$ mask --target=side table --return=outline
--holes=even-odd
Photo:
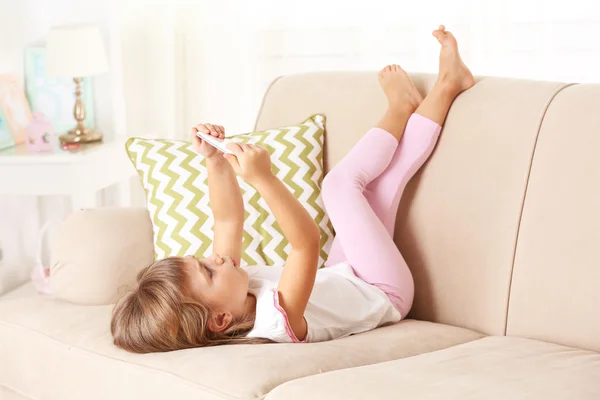
[[[118,202],[120,206],[131,206],[131,190],[128,184],[131,177],[135,176],[136,172],[127,156],[124,145],[125,139],[114,139],[101,143],[82,145],[80,149],[74,152],[58,151],[51,153],[28,154],[24,145],[0,151],[0,194],[17,194],[41,196],[59,195],[71,197],[73,210],[78,210],[84,208],[95,208],[99,206],[99,192],[104,189],[116,184],[127,183],[120,186]]]

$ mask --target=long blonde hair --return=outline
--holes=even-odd
[[[119,300],[112,311],[111,330],[115,345],[131,352],[139,353],[162,352],[189,348],[230,344],[248,344],[271,343],[271,340],[246,337],[254,325],[255,315],[248,315],[234,322],[222,332],[214,332],[208,329],[208,323],[211,311],[208,307],[193,299],[189,294],[189,281],[183,257],[170,257],[155,262],[138,273],[136,287]]]

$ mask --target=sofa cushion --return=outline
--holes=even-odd
[[[244,399],[260,397],[282,383],[294,379],[323,372],[396,359],[444,348],[480,338],[481,334],[467,330],[439,324],[409,320],[363,334],[328,342],[309,344],[278,344],[225,346],[140,355],[129,353],[112,345],[109,323],[112,306],[83,306],[42,298],[26,285],[0,301],[0,384],[33,398],[59,399],[63,400],[74,399],[164,398],[175,399]]]
[[[462,94],[453,103],[436,148],[429,160],[410,182],[403,195],[397,218],[395,240],[414,276],[415,296],[413,308],[408,317],[460,326],[489,334],[501,335],[505,333],[509,289],[517,234],[528,175],[538,130],[545,111],[554,96],[566,84],[497,78],[480,78],[475,86]],[[257,123],[257,130],[271,128],[316,112],[327,114],[325,161],[326,172],[332,168],[382,115],[388,104],[373,72],[324,72],[282,77],[273,84],[266,94]],[[435,75],[410,75],[421,93],[425,94],[435,82]]]
[[[129,156],[140,176],[147,195],[147,203],[154,229],[154,243],[157,258],[195,254],[198,258],[208,256],[212,251],[214,219],[209,203],[208,188],[208,173],[204,157],[194,151],[190,142],[162,139],[130,138],[126,145]],[[228,136],[228,141],[259,144],[270,152],[273,171],[308,211],[320,228],[321,240],[320,265],[324,265],[333,237],[333,229],[325,212],[320,193],[323,176],[323,147],[325,119],[323,115],[313,115],[299,123],[265,131]],[[291,248],[269,208],[253,186],[238,177],[238,181],[244,199],[245,213],[243,242],[242,265],[283,265]]]
[[[524,205],[512,281],[507,330],[508,335],[522,336],[600,352],[600,291],[598,287],[600,280],[600,134],[600,84],[570,86],[559,93],[549,107],[540,130]]]
[[[528,339],[500,337],[488,337],[451,348],[400,360],[313,376],[290,382],[278,387],[267,396],[267,400],[322,399],[391,399],[395,398],[424,400],[433,399],[486,399],[490,400],[547,399],[600,399],[600,354],[596,353]]]
[[[116,302],[125,291],[128,285],[134,282],[138,271],[151,263],[154,259],[152,236],[152,227],[147,209],[140,208],[102,208],[78,211],[70,215],[54,238],[51,257],[51,266],[50,270],[52,290],[57,298],[79,304],[110,304]]]

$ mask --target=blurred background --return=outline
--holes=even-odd
[[[102,33],[110,68],[110,72],[93,78],[93,111],[96,125],[108,139],[150,135],[168,138],[186,138],[192,125],[204,121],[224,125],[231,134],[251,131],[264,91],[272,80],[280,75],[323,70],[375,70],[389,63],[397,63],[410,72],[436,72],[439,46],[430,32],[442,23],[456,35],[465,61],[476,75],[501,76],[528,79],[579,82],[600,82],[600,3],[596,0],[545,1],[541,0],[415,0],[411,1],[373,0],[362,2],[315,0],[224,0],[218,1],[148,0],[0,0],[0,73],[13,73],[25,81],[25,49],[35,43],[44,42],[50,28],[58,25],[88,23],[96,24]],[[4,255],[0,265],[0,279],[15,281],[25,279],[41,224],[50,217],[64,218],[71,210],[66,199],[1,195],[0,200],[0,247]],[[143,206],[143,193],[137,182],[133,182],[133,205]],[[105,205],[111,205],[115,189],[102,194]]]

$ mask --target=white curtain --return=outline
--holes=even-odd
[[[571,0],[567,3],[532,0],[483,1],[479,0],[440,0],[418,1],[372,0],[364,2],[309,0],[300,1],[278,0],[99,0],[84,2],[60,0],[61,8],[52,7],[55,17],[61,10],[74,10],[67,22],[97,21],[104,27],[111,61],[111,74],[96,80],[96,100],[100,122],[116,136],[154,136],[185,139],[192,125],[203,120],[222,124],[232,133],[248,131],[252,128],[263,94],[269,83],[279,75],[322,70],[375,70],[389,63],[398,63],[408,71],[436,73],[439,47],[430,32],[442,22],[457,36],[463,57],[476,75],[579,82],[600,82],[600,42],[596,39],[600,26],[600,4],[595,0]],[[10,226],[12,235],[0,235],[4,250],[25,262],[32,248],[23,244],[32,237],[18,233],[23,221],[30,220],[28,225],[39,225],[36,199],[6,205],[1,198],[2,226]],[[44,0],[26,0],[20,14],[33,13],[46,16],[50,10]],[[137,183],[133,187],[135,205],[143,205],[143,193]],[[51,207],[52,213],[66,215],[69,209],[62,203]],[[65,18],[44,19],[42,26],[62,23]],[[104,197],[109,205],[113,195],[108,191]],[[90,12],[82,3],[95,5]],[[13,222],[8,215],[20,215]],[[17,279],[23,279],[27,273],[19,273]]]
[[[406,2],[379,0],[356,2],[306,0],[301,2],[266,0],[180,1],[154,1],[153,11],[140,11],[130,0],[124,22],[123,41],[132,47],[123,50],[127,82],[128,132],[148,131],[172,137],[186,137],[190,125],[202,121],[213,121],[226,125],[232,133],[251,129],[264,91],[270,82],[279,75],[319,70],[375,70],[389,63],[398,63],[411,72],[437,72],[439,46],[430,33],[441,22],[456,34],[464,58],[475,74],[515,77],[527,79],[600,82],[600,45],[595,34],[600,26],[600,5],[594,0],[571,0],[568,5],[540,0],[511,0],[500,2],[473,0],[444,1],[440,0]],[[141,41],[146,47],[137,47]]]

